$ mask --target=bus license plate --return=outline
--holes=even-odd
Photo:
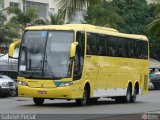
[[[38,94],[47,94],[47,91],[38,91]]]

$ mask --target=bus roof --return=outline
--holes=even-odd
[[[130,34],[122,33],[121,33],[117,30],[112,28],[102,27],[92,25],[88,24],[66,24],[62,25],[49,25],[35,26],[31,26],[26,28],[26,30],[63,30],[78,31],[84,31],[84,30],[89,32],[103,34],[114,36],[119,37],[134,39],[140,39],[138,40],[148,41],[147,37],[143,35]]]

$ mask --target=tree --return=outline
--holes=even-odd
[[[77,11],[82,11],[80,10],[88,9],[86,8],[90,5],[97,4],[102,0],[56,0],[57,5],[60,12],[63,16],[63,19],[68,22],[69,19],[69,21],[73,19],[73,17]]]
[[[121,15],[121,16],[125,22],[117,25],[118,26],[118,30],[122,32],[128,33],[139,34],[146,34],[145,26],[152,20],[152,14],[150,10],[150,8],[146,1],[147,0],[113,0],[111,3],[112,5],[116,10],[119,15]]]
[[[64,23],[63,18],[62,20],[61,14],[58,13],[56,14],[49,13],[49,19],[39,19],[35,20],[34,24],[37,25],[59,25]]]
[[[117,28],[117,24],[122,23],[124,22],[121,16],[117,13],[115,9],[111,4],[111,3],[104,0],[105,1],[102,1],[98,4],[93,5],[88,7],[88,8],[85,19],[86,23],[102,26]]]
[[[64,22],[62,19],[61,14],[58,13],[56,14],[49,13],[49,20],[46,21],[46,24],[57,25],[63,24]]]
[[[155,13],[155,17],[151,23],[147,25],[147,30],[152,33],[150,34],[154,36],[156,35],[160,35],[160,3],[156,4],[153,4],[154,11],[153,12]]]
[[[1,44],[4,43],[6,44],[11,42],[12,38],[20,38],[21,36],[18,32],[17,34],[17,30],[20,28],[16,25],[8,22],[6,17],[7,15],[5,11],[6,10],[0,10],[0,38]]]
[[[160,28],[159,30],[160,24],[160,3],[156,3],[158,4],[150,4],[151,9],[150,11],[154,14],[153,19],[146,27],[149,36],[148,36],[150,40],[150,55],[153,59],[154,58],[160,59],[160,53],[159,55],[160,51],[160,31],[159,33]]]
[[[19,9],[20,8],[13,7],[10,7],[6,8],[7,13],[10,15],[11,15],[10,22],[10,23],[19,24],[23,26],[24,26],[24,28],[28,25],[26,24],[30,24],[34,23],[34,21],[38,18],[36,12],[37,14],[37,10],[34,8],[30,8],[25,11],[24,12]]]

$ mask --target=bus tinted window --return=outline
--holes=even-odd
[[[148,46],[147,42],[141,41],[140,42],[141,48],[140,46],[141,50],[140,48],[140,54],[139,58],[146,59],[148,58]]]
[[[98,55],[103,56],[107,55],[106,54],[106,50],[105,41],[106,43],[105,36],[103,35],[97,35],[97,39],[98,49]]]
[[[124,39],[122,38],[117,38],[117,42],[116,43],[117,45],[116,56],[121,57],[125,57],[124,48]]]
[[[87,54],[90,55],[98,55],[97,46],[97,38],[96,34],[92,33],[88,33],[87,36]]]
[[[117,49],[115,37],[108,37],[108,56],[116,56]]]
[[[138,59],[147,59],[148,57],[148,45],[147,41],[135,40],[137,39],[124,38],[112,36],[92,33],[88,33],[87,36],[87,54],[90,55],[106,56],[117,57],[135,58]]]

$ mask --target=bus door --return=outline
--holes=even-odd
[[[74,91],[78,91],[74,93],[77,95],[79,93],[76,93],[82,90],[80,89],[82,89],[80,85],[82,85],[79,83],[81,83],[83,78],[83,74],[81,73],[83,73],[84,59],[84,55],[85,51],[84,53],[85,47],[85,32],[83,31],[78,31],[76,34],[76,40],[78,43],[77,47],[76,48],[76,54],[74,60],[74,69],[73,76],[74,86],[75,84],[74,89]]]

